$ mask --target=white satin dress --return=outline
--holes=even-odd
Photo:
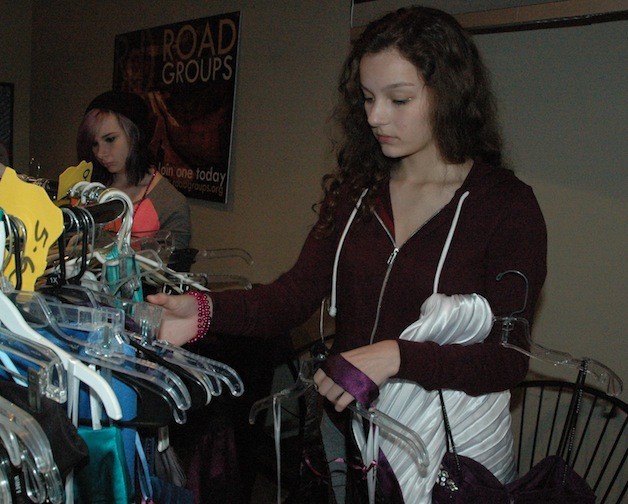
[[[427,391],[416,383],[392,378],[380,388],[380,395],[372,406],[415,431],[422,439],[427,449],[429,462],[426,470],[420,466],[406,443],[380,429],[366,438],[360,417],[354,418],[353,429],[357,444],[362,450],[365,465],[371,464],[375,446],[382,450],[389,462],[401,488],[405,504],[425,504],[431,502],[431,491],[436,481],[441,460],[446,450],[445,430],[438,391]],[[459,391],[442,390],[456,448],[459,454],[470,457],[483,464],[503,483],[516,478],[509,406],[511,393],[507,391],[474,397]],[[441,344],[468,344],[482,342],[490,332],[493,322],[493,316],[487,300],[477,294],[448,296],[434,293],[422,305],[420,318],[403,331],[399,338],[412,341],[431,341]]]

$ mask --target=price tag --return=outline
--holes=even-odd
[[[7,213],[20,219],[24,225],[26,232],[26,239],[21,257],[21,263],[22,279],[21,290],[33,291],[36,281],[44,272],[46,267],[48,251],[60,235],[63,229],[63,215],[61,209],[55,206],[43,188],[20,180],[13,169],[7,167],[0,181],[0,207]],[[4,270],[5,276],[16,286],[16,272],[14,258],[11,258]]]
[[[83,181],[91,181],[93,166],[91,162],[82,161],[76,166],[67,167],[59,177],[59,181],[57,197],[57,202],[66,199],[69,189],[77,183]]]

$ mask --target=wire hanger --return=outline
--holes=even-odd
[[[606,393],[613,396],[619,395],[623,390],[623,381],[614,371],[597,360],[587,357],[576,358],[566,352],[548,348],[532,340],[528,319],[516,316],[526,309],[528,299],[529,283],[527,277],[521,272],[517,270],[508,270],[497,275],[496,280],[501,281],[506,274],[517,274],[525,281],[525,293],[522,307],[505,317],[494,317],[494,322],[502,324],[502,338],[501,343],[504,347],[512,349],[530,357],[558,366],[572,367],[593,376],[606,387]],[[509,342],[510,335],[516,324],[520,324],[523,328],[527,343],[531,346],[529,350],[520,347]],[[587,368],[583,371],[583,361],[587,362]]]

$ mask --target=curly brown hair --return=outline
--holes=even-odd
[[[343,138],[337,145],[337,169],[322,178],[325,205],[319,205],[320,219],[315,229],[322,236],[328,235],[334,228],[334,210],[339,201],[340,188],[344,187],[355,202],[365,188],[371,189],[362,206],[362,216],[372,212],[374,192],[387,180],[396,160],[385,157],[367,122],[359,76],[359,63],[364,55],[395,49],[416,67],[433,96],[432,124],[434,136],[441,155],[446,162],[457,164],[470,159],[484,161],[496,166],[502,166],[502,143],[497,121],[497,115],[487,70],[471,37],[452,16],[440,10],[418,6],[398,9],[369,24],[355,42],[343,67],[338,88],[340,101],[333,114],[340,127]]]

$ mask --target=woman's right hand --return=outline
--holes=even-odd
[[[196,336],[198,324],[198,311],[196,299],[192,296],[188,295],[169,295],[162,293],[152,295],[148,295],[146,299],[151,303],[158,305],[164,308],[162,320],[159,333],[159,339],[163,340],[178,346],[183,345]]]

